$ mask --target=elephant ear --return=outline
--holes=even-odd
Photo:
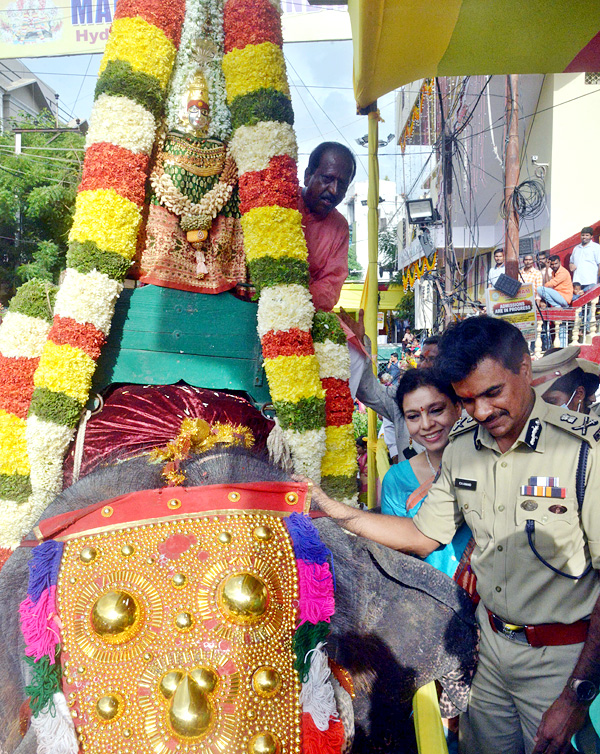
[[[449,608],[460,618],[469,625],[476,626],[474,604],[465,590],[445,574],[414,556],[408,555],[370,541],[366,541],[365,545],[376,567],[388,578],[410,588],[421,590]]]

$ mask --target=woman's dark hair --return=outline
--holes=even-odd
[[[440,377],[436,370],[424,368],[420,369],[410,369],[400,378],[396,395],[396,400],[401,414],[404,415],[403,406],[404,397],[409,394],[422,387],[433,387],[446,396],[455,404],[459,401],[457,395],[449,382]]]
[[[582,368],[578,368],[569,372],[556,380],[545,392],[557,390],[570,395],[580,386],[584,388],[586,397],[594,396],[600,384],[600,379],[596,374],[585,372]]]
[[[483,315],[466,319],[448,327],[440,339],[438,356],[436,360],[436,369],[448,382],[455,383],[463,380],[486,358],[494,359],[515,374],[519,373],[524,356],[528,353],[528,345],[520,331],[513,325],[499,318]]]

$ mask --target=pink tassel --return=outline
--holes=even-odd
[[[21,620],[21,628],[26,644],[26,655],[34,657],[37,662],[44,656],[48,656],[50,664],[54,664],[56,657],[56,648],[60,641],[59,623],[56,611],[56,604],[55,600],[56,586],[52,586],[43,591],[38,601],[34,603],[29,596],[22,602],[19,608]]]
[[[322,621],[329,622],[335,610],[333,582],[330,570],[329,563],[317,564],[297,559],[299,586],[299,625],[305,622],[315,624]]]

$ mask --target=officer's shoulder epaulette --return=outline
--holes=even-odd
[[[459,435],[471,430],[475,429],[478,425],[476,421],[472,417],[468,416],[462,416],[454,425],[451,430],[449,435],[450,439],[453,439]]]
[[[544,420],[549,424],[560,429],[573,436],[586,441],[592,446],[597,444],[600,440],[600,419],[593,414],[588,415],[576,412],[560,407],[548,405]]]

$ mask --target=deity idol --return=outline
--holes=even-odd
[[[214,55],[214,47],[210,41],[202,40],[197,46],[197,67],[190,77],[181,97],[176,127],[163,134],[151,179],[153,190],[146,232],[146,240],[141,259],[141,280],[147,283],[184,290],[206,293],[218,293],[232,288],[246,278],[237,188],[237,169],[224,141],[212,136],[208,85],[205,70]]]

